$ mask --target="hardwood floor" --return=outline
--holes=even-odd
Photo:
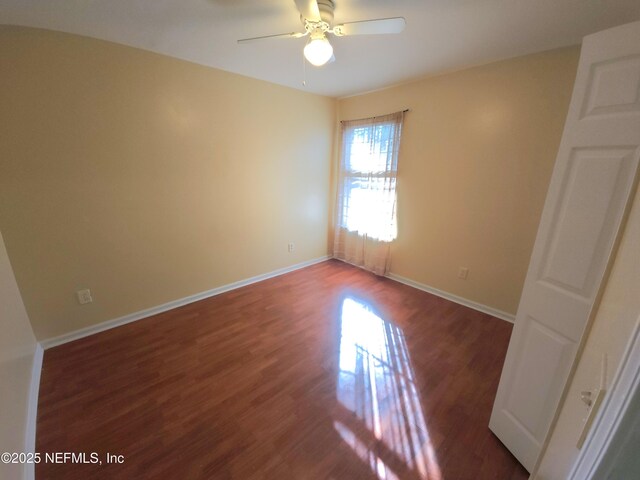
[[[41,463],[36,466],[37,479],[257,479],[262,478],[285,479],[526,479],[528,474],[492,434],[487,426],[512,326],[503,321],[333,260],[198,302],[46,351],[41,381],[37,430],[37,452],[73,452],[98,453],[101,464]],[[106,453],[124,456],[124,463],[106,463]]]

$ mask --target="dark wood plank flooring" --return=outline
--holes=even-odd
[[[98,453],[102,464],[42,463],[36,466],[37,479],[376,479],[526,479],[528,474],[493,435],[487,426],[512,326],[503,321],[333,260],[198,302],[46,351],[40,390],[37,431],[38,452],[73,452]],[[125,456],[123,464],[106,464],[106,453]]]

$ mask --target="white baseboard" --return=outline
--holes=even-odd
[[[514,323],[515,319],[514,315],[461,297],[412,280],[392,273],[390,273],[385,276],[393,280],[432,294],[451,301],[458,304],[462,305],[492,316],[509,322]]]
[[[36,452],[36,447],[35,443],[36,439],[37,410],[38,406],[39,391],[44,349],[41,343],[36,343],[33,360],[31,378],[28,397],[27,416],[26,423],[24,452]],[[34,463],[25,463],[24,468],[24,478],[28,480],[32,480],[35,478]]]
[[[41,341],[42,347],[47,349],[123,325],[179,307],[188,304],[271,278],[303,268],[328,260],[331,256],[327,255],[318,258],[303,262],[287,267],[239,281],[186,297],[117,318],[48,339]]]

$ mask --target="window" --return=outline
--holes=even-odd
[[[397,236],[397,230],[395,209],[396,203],[396,182],[398,153],[403,113],[363,120],[343,122],[343,139],[341,165],[338,189],[337,226],[380,241],[390,242]]]

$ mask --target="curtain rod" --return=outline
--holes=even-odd
[[[390,115],[392,114],[388,114],[384,115],[380,115],[371,117],[367,117],[355,119],[345,120],[341,120],[340,123],[344,123],[346,121],[360,121],[364,120],[375,119],[384,116]],[[402,113],[406,113],[410,111],[409,109],[405,109],[400,112]]]

